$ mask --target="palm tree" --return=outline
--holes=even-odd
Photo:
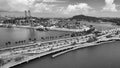
[[[5,43],[5,45],[8,45],[8,43]]]
[[[23,40],[20,42],[23,43]]]
[[[10,45],[11,43],[9,40],[8,44]]]
[[[26,41],[27,40],[24,40],[24,44]]]
[[[4,63],[5,63],[3,59],[0,59],[0,66],[4,65]]]
[[[36,41],[36,38],[34,38],[34,41]]]
[[[18,42],[21,43],[21,41]]]
[[[18,42],[15,42],[16,45]]]
[[[44,37],[41,37],[42,40],[44,40]]]
[[[31,38],[29,38],[29,41],[31,41]]]
[[[33,41],[36,42],[36,38],[35,37]]]

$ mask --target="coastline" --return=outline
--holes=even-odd
[[[82,37],[85,38],[81,41],[80,38],[81,37],[75,37],[71,38],[67,39],[69,38],[62,40],[64,39],[60,40],[60,39],[56,41],[66,41],[66,39],[69,43],[65,45],[65,44],[62,43],[62,45],[60,44],[62,47],[59,47],[55,46],[55,48],[53,47],[55,49],[45,51],[41,53],[40,51],[40,53],[38,52],[33,53],[36,54],[38,55],[29,56],[27,55],[23,58],[25,59],[23,59],[18,62],[13,61],[13,60],[10,62],[9,62],[6,64],[0,67],[3,68],[8,68],[21,64],[25,62],[29,62],[29,61],[43,56],[57,52],[68,49],[67,51],[64,51],[54,55],[52,56],[55,57],[68,52],[71,51],[81,48],[90,47],[91,46],[95,46],[101,44],[112,42],[116,40],[120,40],[119,35],[115,35],[114,37],[106,38],[102,36],[100,37],[99,38],[97,41],[93,41],[89,43],[86,41],[89,39],[83,37],[87,37],[86,36]],[[31,53],[33,52],[25,52],[29,54],[30,53]],[[76,44],[73,45],[74,42],[78,43]],[[76,40],[76,39],[80,41],[78,42]],[[50,41],[53,42],[57,42],[55,41]],[[39,44],[41,44],[40,41]],[[15,57],[17,58],[16,55]],[[88,36],[90,35],[86,35]],[[91,34],[90,36],[92,36]],[[21,53],[20,55],[22,55]]]
[[[79,46],[79,45],[83,45],[82,44],[76,44],[76,46],[70,49],[60,52],[56,53],[57,54],[52,55],[52,58],[54,58],[63,54],[73,51],[78,49],[83,48],[94,46],[96,46],[102,44],[112,42],[116,42],[114,41],[107,41],[105,42],[99,43],[93,42],[92,44],[90,43],[83,44],[84,45],[83,46]]]
[[[79,44],[78,44],[74,46],[69,46],[61,48],[59,48],[55,50],[47,52],[33,56],[28,57],[22,61],[20,62],[15,63],[11,63],[0,68],[8,68],[21,64],[25,62],[29,62],[31,60],[42,57],[43,56],[57,52],[59,52],[59,51],[71,48],[74,48],[69,50],[68,50],[64,52],[64,51],[57,54],[52,55],[53,58],[57,56],[61,55],[70,51],[72,51],[78,49],[87,47],[96,46],[100,44],[108,43],[111,42],[115,42],[113,41],[108,41],[108,40],[112,40],[110,39],[106,40],[105,42],[95,44],[97,43],[95,42],[99,42],[97,41],[91,43]]]

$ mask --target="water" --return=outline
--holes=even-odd
[[[120,63],[119,65],[120,61],[120,42],[113,42],[115,43],[111,42],[113,43],[102,44],[98,46],[92,47],[87,48],[79,49],[75,51],[70,52],[62,55],[55,58],[51,58],[51,55],[50,55],[40,58],[33,60],[27,63],[24,63],[20,65],[18,65],[12,68],[120,68]],[[26,44],[30,41],[27,39],[32,38],[37,38],[37,40],[42,41],[44,41],[40,38],[42,37],[53,36],[62,35],[70,32],[49,31],[45,32],[43,32],[35,31],[31,29],[27,29],[13,28],[10,29],[6,28],[0,28],[0,48],[14,46],[18,46],[21,44],[17,44],[13,43],[16,41],[25,40],[27,41],[23,44]],[[6,41],[7,42],[10,41],[12,42],[11,45],[5,45]]]
[[[48,37],[52,36],[55,38],[52,38],[52,40],[56,39],[61,38],[59,36],[69,33],[71,32],[67,32],[55,31],[49,31],[43,32],[42,30],[42,32],[31,29],[16,28],[0,28],[0,49],[3,48],[15,46],[19,46],[25,44],[26,44],[31,41],[29,39],[33,40],[35,37],[37,41],[47,41],[51,40],[51,39],[46,38]],[[24,40],[26,41],[23,43],[18,43],[16,44],[15,42],[23,41]],[[7,42],[11,42],[11,44],[6,45]],[[47,39],[45,39],[43,40],[41,37],[43,37]]]
[[[31,61],[27,63],[24,63],[20,65],[13,67],[14,68],[120,68],[120,63],[119,65],[120,61],[120,42],[111,42],[113,43],[101,44],[102,45],[87,48],[79,49],[75,51],[70,52],[63,55],[59,56],[55,58],[51,58],[51,55],[36,59]]]

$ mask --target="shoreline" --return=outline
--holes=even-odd
[[[78,38],[76,37],[69,37],[71,38],[66,38],[53,40],[51,41],[52,40],[48,41],[41,42],[40,40],[40,42],[38,41],[34,43],[33,41],[32,43],[30,42],[29,44],[25,45],[15,46],[7,48],[0,49],[1,50],[5,50],[13,48],[21,47],[25,47],[26,46],[38,44],[50,42],[54,41],[58,41],[68,39]],[[86,35],[84,36],[88,36],[90,35]]]
[[[61,55],[70,51],[72,51],[78,49],[87,47],[96,46],[100,44],[109,43],[110,42],[115,42],[113,41],[108,41],[112,39],[110,39],[108,40],[107,40],[104,42],[96,44],[96,43],[97,42],[99,41],[95,41],[95,42],[82,44],[84,46],[81,46],[81,44],[76,44],[78,45],[72,46],[68,46],[56,49],[52,51],[47,52],[37,55],[28,57],[22,61],[20,62],[14,63],[16,62],[12,63],[11,63],[0,68],[8,68],[13,67],[20,64],[27,62],[28,62],[37,58],[39,58],[43,56],[57,52],[59,52],[59,51],[71,48],[74,48],[69,50],[68,50],[64,52],[64,51],[59,54],[60,53],[52,55],[53,58],[57,56]],[[115,40],[117,40],[116,38]]]
[[[39,58],[46,55],[57,52],[58,51],[62,50],[73,47],[74,46],[68,46],[70,47],[65,47],[61,48],[51,51],[43,53],[39,55],[34,56],[27,58],[23,61],[16,63],[9,64],[2,67],[3,68],[8,68],[21,64],[25,62],[27,62],[34,59]]]
[[[86,35],[81,37],[75,37],[63,39],[49,41],[45,42],[37,42],[32,44],[31,46],[36,46],[32,48],[31,49],[30,47],[31,51],[27,51],[27,49],[25,46],[21,47],[22,48],[25,48],[26,51],[24,51],[24,49],[23,50],[21,49],[17,52],[17,50],[15,53],[9,52],[7,52],[11,54],[9,55],[8,53],[6,56],[6,54],[0,57],[3,57],[3,59],[7,59],[4,61],[10,60],[8,59],[13,59],[9,61],[11,62],[7,62],[0,67],[3,68],[8,68],[13,67],[20,64],[27,62],[28,62],[34,59],[39,58],[46,55],[58,52],[58,53],[53,55],[53,57],[55,57],[61,55],[70,51],[77,50],[75,49],[83,48],[87,47],[94,46],[101,44],[112,42],[118,40],[120,40],[120,38],[119,34],[113,36],[109,38],[105,38],[107,37],[103,35],[104,36],[97,37],[98,40],[90,41],[92,42],[87,42],[89,38],[89,37],[93,37],[93,34],[88,34],[90,35]],[[42,49],[45,51],[41,52],[38,52],[37,49],[34,49],[35,48],[39,48],[39,46],[43,45],[41,44],[45,45],[46,43],[47,47]],[[21,57],[22,55],[23,57],[21,60],[17,61],[14,60],[17,58],[19,58],[18,55]],[[33,54],[32,56],[28,54]],[[48,44],[48,43],[52,43],[53,44]],[[111,34],[115,34],[113,33],[115,32],[111,33]],[[41,49],[38,51],[42,51]],[[6,58],[4,58],[5,55]],[[13,57],[13,58],[10,57],[14,56]],[[66,51],[61,51],[64,50]],[[52,51],[51,49],[52,47]],[[57,45],[59,46],[56,46]],[[33,52],[32,50],[33,49]],[[62,52],[59,52],[60,51]]]
[[[57,54],[52,55],[52,58],[55,58],[56,57],[64,54],[78,49],[83,48],[94,46],[98,46],[98,45],[107,43],[114,42],[116,41],[107,41],[105,42],[99,43],[93,42],[93,44],[90,43],[91,45],[84,44],[83,46],[79,46],[79,45],[83,45],[81,44],[76,44],[76,46],[70,49],[60,52],[56,53]],[[84,46],[84,45],[88,45],[86,46]],[[88,44],[89,44],[89,43],[88,43]]]

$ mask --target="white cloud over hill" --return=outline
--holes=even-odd
[[[117,11],[117,6],[114,2],[114,0],[105,0],[106,5],[104,6],[102,11],[108,11],[117,12],[118,10]]]
[[[106,12],[103,11],[107,11],[114,12],[112,13],[118,12],[118,5],[115,4],[115,0],[104,0],[105,2],[105,6],[103,4],[99,6],[101,8],[102,7],[103,8],[102,9],[98,9],[98,8],[95,7],[88,2],[80,2],[80,1],[75,3],[71,3],[67,1],[69,0],[0,0],[0,11],[9,11],[7,12],[11,11],[15,11],[24,12],[25,10],[29,10],[30,8],[31,12],[37,13],[35,12],[39,13],[43,14],[42,13],[46,14],[44,13],[53,14],[66,15],[66,16],[68,15],[69,16],[81,14],[92,14],[92,15],[96,13],[96,12],[100,12],[101,14]],[[102,10],[102,12],[100,11]],[[103,6],[105,7],[103,7],[102,6]]]
[[[67,14],[73,14],[71,13],[75,14],[73,13],[78,14],[82,14],[86,13],[84,14],[88,13],[94,9],[91,7],[86,3],[77,3],[79,4],[72,5],[68,5],[68,6],[65,10],[64,8],[64,13]]]

